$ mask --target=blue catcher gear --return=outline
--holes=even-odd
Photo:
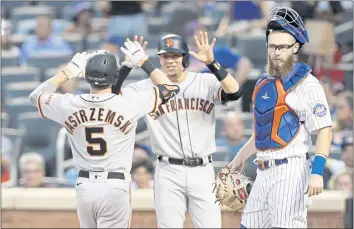
[[[268,19],[268,23],[266,31],[266,38],[268,43],[268,37],[270,30],[282,30],[287,32],[293,36],[296,40],[296,41],[300,43],[300,47],[304,44],[309,42],[309,40],[307,32],[304,24],[301,18],[298,13],[294,10],[288,7],[277,7],[273,8]]]
[[[297,114],[286,104],[285,99],[289,91],[307,77],[311,70],[309,66],[303,63],[297,63],[295,66],[293,71],[285,78],[281,78],[269,79],[266,73],[264,73],[256,84],[256,85],[252,98],[254,106],[255,132],[255,144],[257,149],[262,151],[270,149],[280,149],[286,147],[296,136],[300,128],[300,120]]]

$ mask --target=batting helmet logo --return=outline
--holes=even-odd
[[[167,38],[166,41],[166,46],[168,47],[172,47],[173,43],[173,39],[171,38]]]

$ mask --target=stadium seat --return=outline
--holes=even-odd
[[[20,52],[16,52],[4,50],[2,50],[1,53],[1,66],[3,67],[7,67],[18,66],[19,64],[19,60]]]
[[[5,95],[7,99],[9,99],[19,97],[28,97],[31,92],[37,87],[41,84],[39,81],[28,81],[26,82],[20,82],[8,83],[5,88]]]
[[[17,124],[18,115],[22,113],[29,112],[38,112],[37,108],[32,105],[29,100],[28,96],[24,97],[20,97],[7,100],[5,105],[4,110],[9,114],[10,120],[9,127],[12,128],[18,128],[18,122]]]
[[[52,52],[48,53],[45,53],[35,54],[29,57],[28,61],[28,65],[31,66],[41,69],[45,69],[58,67],[63,64],[67,64],[71,59],[73,55],[68,53],[63,53]]]
[[[248,57],[254,66],[254,68],[261,69],[263,69],[266,63],[267,49],[265,43],[265,36],[260,36],[246,35],[237,39],[237,47],[241,55],[244,56]]]
[[[5,112],[1,112],[1,128],[8,128],[9,126],[9,120],[10,122],[9,118],[9,115]]]
[[[11,83],[17,82],[32,81],[39,81],[40,79],[40,73],[38,69],[32,67],[28,67],[25,66],[21,67],[12,67],[2,68],[1,71],[1,82],[4,88],[6,84]]]
[[[24,35],[33,34],[35,31],[37,23],[35,19],[24,19],[26,20],[21,20],[20,23],[17,24],[16,33],[19,34],[26,34]],[[61,35],[70,24],[71,23],[63,19],[53,19],[52,24],[52,30],[54,35]]]
[[[231,158],[232,156],[231,154],[226,147],[217,147],[216,152],[212,154],[213,161],[230,161],[233,159]]]
[[[166,20],[163,19],[165,18],[159,17],[151,17],[149,18],[148,19],[148,30],[149,34],[159,34],[163,32],[166,26]]]
[[[221,119],[216,119],[215,126],[215,132],[216,138],[222,137],[221,136],[221,135],[223,128],[223,120]]]
[[[254,159],[256,159],[256,154],[253,154],[252,156],[247,159],[244,167],[244,171],[246,175],[247,176],[249,177],[254,181],[257,175],[257,168],[256,164],[253,163]]]
[[[18,116],[19,124],[20,128],[25,131],[24,139],[24,152],[37,152],[42,154],[46,160],[56,155],[56,142],[55,140],[60,129],[61,125],[49,119],[42,118],[38,112],[27,112],[21,114]]]
[[[13,1],[7,0],[9,1],[1,1],[1,7],[3,11],[2,12],[2,18],[10,18],[11,16],[11,10],[14,8],[25,6],[28,6],[30,3],[30,1]]]
[[[17,24],[21,21],[27,19],[34,19],[42,15],[52,15],[55,13],[52,8],[45,6],[23,6],[14,8],[13,9],[11,12],[11,20],[13,24],[13,28],[17,28]]]

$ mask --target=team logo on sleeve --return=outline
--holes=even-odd
[[[327,110],[326,106],[322,103],[321,102],[317,102],[313,107],[313,114],[318,117],[322,117],[326,115],[327,111]]]

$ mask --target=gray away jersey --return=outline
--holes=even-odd
[[[78,95],[53,93],[55,94],[43,93],[38,96],[38,105],[39,113],[44,117],[52,120],[64,126],[68,132],[68,136],[72,151],[74,163],[79,170],[98,171],[117,171],[129,174],[131,169],[137,123],[138,119],[150,112],[155,112],[156,107],[161,101],[158,95],[158,89],[155,87],[150,87],[146,90],[125,95],[103,94],[88,94]]]
[[[150,133],[152,147],[155,154],[175,158],[205,157],[215,152],[216,148],[215,143],[215,102],[220,99],[220,95],[222,87],[220,83],[213,74],[188,72],[185,81],[176,84],[180,87],[180,92],[174,97],[169,100],[166,104],[159,106],[155,112],[148,113],[144,118]],[[138,91],[142,91],[154,85],[150,78],[138,82],[127,85],[122,91],[123,96]]]

